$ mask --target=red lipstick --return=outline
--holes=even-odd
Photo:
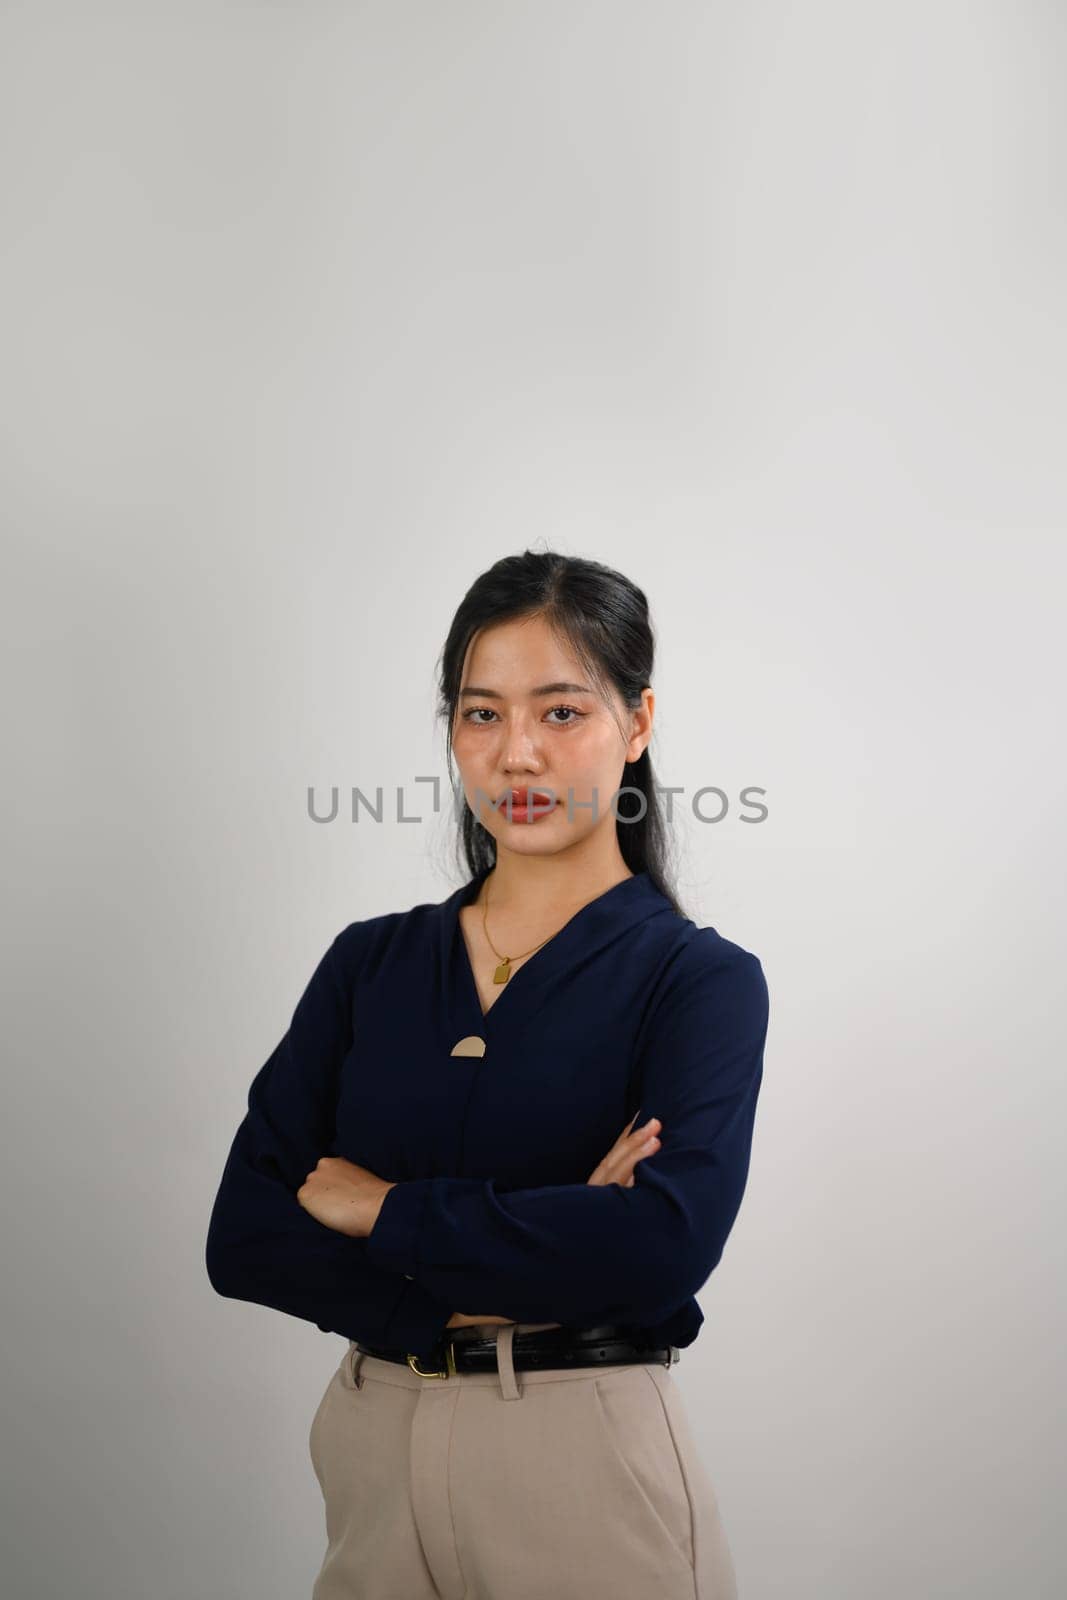
[[[510,789],[498,798],[497,805],[500,813],[505,819],[515,823],[533,822],[551,813],[555,808],[557,802],[547,790],[523,786]]]

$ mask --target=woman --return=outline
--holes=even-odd
[[[297,1315],[349,1341],[311,1424],[310,1454],[324,1497],[328,1545],[313,1600],[734,1600],[737,1583],[713,1488],[699,1458],[670,1368],[704,1320],[694,1297],[720,1258],[745,1188],[768,1016],[767,988],[758,958],[683,914],[664,879],[664,830],[651,768],[653,638],[644,594],[622,575],[589,560],[529,552],[500,560],[472,585],[454,619],[441,659],[440,705],[465,796],[461,840],[467,882],[445,900],[348,924],[320,961],[281,1041],[253,1081],[211,1216],[206,1265],[216,1291]]]

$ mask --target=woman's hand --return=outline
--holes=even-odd
[[[659,1119],[653,1117],[640,1128],[631,1132],[629,1124],[607,1155],[598,1165],[586,1183],[593,1185],[603,1185],[617,1183],[625,1187],[632,1187],[634,1183],[633,1171],[637,1161],[653,1153],[661,1145],[657,1135],[661,1125]]]
[[[324,1225],[352,1237],[366,1237],[373,1229],[386,1194],[395,1184],[382,1179],[368,1169],[341,1157],[321,1157],[296,1194],[298,1204]]]
[[[373,1228],[386,1193],[393,1185],[364,1167],[340,1157],[322,1157],[298,1191],[296,1197],[301,1206],[325,1226],[353,1237],[366,1237]],[[508,1324],[515,1320],[497,1315],[471,1315],[455,1312],[445,1327],[469,1326],[481,1323]]]
[[[637,1161],[651,1154],[661,1146],[657,1133],[661,1126],[659,1119],[652,1118],[640,1128],[632,1131],[628,1124],[615,1144],[587,1181],[587,1185],[605,1185],[616,1182],[625,1187],[632,1187],[634,1183],[633,1171]],[[498,1316],[475,1316],[455,1312],[445,1327],[467,1326],[479,1323],[506,1324],[516,1320]]]

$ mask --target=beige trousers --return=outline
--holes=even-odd
[[[431,1377],[360,1351],[351,1341],[317,1408],[308,1447],[324,1500],[328,1545],[311,1600],[737,1600],[734,1569],[713,1488],[696,1448],[670,1368],[655,1363],[515,1372],[511,1351],[515,1332],[549,1325],[518,1323],[496,1328],[499,1371]]]

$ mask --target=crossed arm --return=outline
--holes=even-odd
[[[325,1226],[351,1237],[366,1238],[372,1234],[386,1196],[394,1184],[382,1179],[365,1167],[341,1157],[321,1157],[298,1191],[296,1198],[301,1207]],[[659,1119],[652,1118],[638,1128],[629,1123],[587,1181],[590,1186],[612,1183],[633,1187],[636,1163],[659,1147]],[[446,1326],[451,1327],[486,1323],[501,1324],[517,1320],[493,1314],[467,1314],[454,1311]]]
[[[700,929],[673,976],[638,1062],[643,1105],[661,1122],[662,1143],[641,1155],[637,1131],[626,1130],[587,1182],[499,1193],[493,1180],[437,1178],[390,1183],[365,1169],[320,1154],[331,1146],[338,1071],[351,1042],[352,1019],[337,937],[317,967],[282,1040],[251,1083],[247,1113],[235,1136],[212,1212],[205,1258],[216,1292],[276,1308],[348,1337],[428,1354],[443,1329],[461,1321],[658,1321],[694,1294],[718,1261],[744,1192],[767,1022],[767,989],[758,959]],[[324,1199],[322,1173],[338,1198],[337,1177],[347,1167],[346,1183],[377,1185],[365,1195],[367,1232],[356,1233],[321,1220],[303,1202]],[[501,1306],[493,1315],[456,1312],[456,1305]]]

